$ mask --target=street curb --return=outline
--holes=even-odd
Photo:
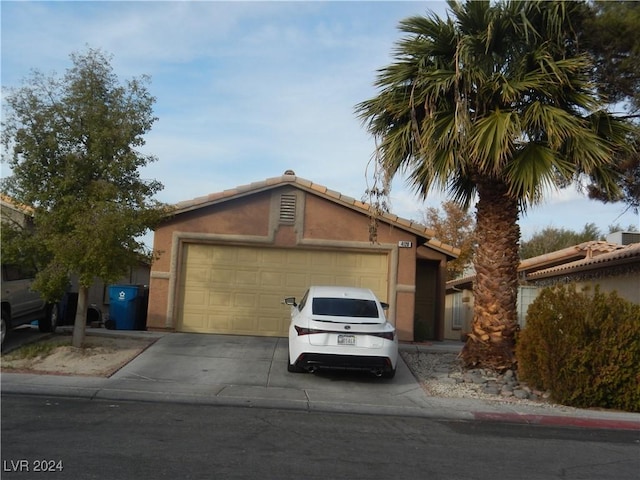
[[[276,409],[315,413],[397,416],[430,419],[435,421],[484,422],[505,423],[550,427],[635,431],[640,432],[640,421],[613,419],[503,412],[444,410],[440,408],[431,410],[423,407],[395,407],[386,405],[339,404],[328,402],[314,402],[262,397],[251,397],[231,396],[227,397],[211,396],[196,392],[151,392],[137,389],[119,388],[107,388],[100,386],[58,387],[27,384],[10,384],[2,386],[2,395],[22,395],[61,398],[75,398],[89,400],[183,404],[234,407]]]
[[[610,419],[573,417],[566,416],[508,413],[473,412],[474,419],[478,421],[517,423],[532,425],[586,428],[595,429],[624,430],[640,431],[640,421],[633,421]]]

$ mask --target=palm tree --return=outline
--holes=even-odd
[[[447,192],[454,201],[467,210],[476,201],[474,316],[472,330],[462,351],[466,366],[481,366],[501,370],[514,366],[518,277],[519,215],[541,199],[548,187],[564,187],[587,176],[608,192],[617,189],[612,154],[624,148],[628,125],[605,112],[590,79],[590,58],[580,53],[571,28],[571,15],[575,2],[469,2],[464,4],[448,1],[451,14],[444,20],[433,15],[408,17],[399,24],[405,36],[397,42],[393,63],[377,71],[377,96],[358,104],[355,110],[377,142],[376,158],[387,179],[404,172],[416,192],[424,198],[433,187]]]

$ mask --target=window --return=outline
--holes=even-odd
[[[376,302],[372,300],[356,299],[330,298],[314,298],[312,305],[312,314],[317,315],[337,316],[367,318],[379,318]]]
[[[26,268],[15,264],[7,264],[2,266],[3,274],[3,280],[8,281],[14,281],[34,278],[36,273],[34,269],[30,268]]]
[[[307,301],[307,296],[308,298],[309,291],[307,290],[302,298],[299,303],[298,308],[300,311],[303,310],[304,307]]]

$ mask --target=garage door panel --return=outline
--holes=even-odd
[[[236,259],[237,265],[246,265],[253,266],[260,263],[260,252],[257,250],[244,249],[238,252]]]
[[[306,280],[307,282],[308,274],[306,273],[285,273],[286,277],[286,281],[285,288],[299,288],[305,285]]]
[[[259,281],[259,272],[254,270],[237,270],[235,277],[235,284],[238,286],[249,286],[258,287],[260,282]]]
[[[192,288],[194,289],[187,290],[185,294],[185,302],[195,306],[200,305],[206,305],[207,303],[208,291],[204,289],[198,288]]]
[[[208,265],[212,264],[221,265],[225,265],[232,266],[238,263],[236,251],[227,251],[216,249],[211,249],[209,245],[201,245],[200,248],[211,251],[209,257],[211,261],[207,261],[202,255],[198,260]]]
[[[197,314],[192,312],[184,318],[184,323],[188,326],[188,330],[182,330],[185,331],[204,332],[208,330],[207,320],[207,316],[203,314]]]
[[[227,266],[216,265],[216,268],[210,270],[208,283],[210,288],[216,287],[217,288],[224,288],[224,286],[235,283],[236,271]],[[191,278],[191,275],[189,275],[189,283],[192,285],[198,285],[198,278]]]
[[[335,254],[332,252],[318,252],[317,254],[309,258],[309,264],[315,268],[335,268]]]
[[[281,309],[283,297],[276,293],[277,294],[258,294],[258,307],[261,309]]]
[[[242,293],[237,292],[233,296],[233,305],[236,309],[240,309],[247,308],[252,309],[256,306],[256,302],[255,293],[250,292]]]
[[[388,302],[387,295],[387,288],[386,290],[387,283],[378,278],[364,277],[361,280],[359,287],[368,288],[375,292],[385,292],[377,294],[380,300],[384,302]]]
[[[233,318],[226,313],[223,309],[220,313],[208,313],[206,326],[203,330],[198,330],[198,333],[209,333],[213,331],[219,331],[223,332],[227,330],[231,330],[233,327]]]
[[[287,253],[286,264],[293,267],[298,266],[306,266],[310,265],[311,258],[304,252],[300,251],[290,251]]]
[[[333,284],[336,280],[335,275],[323,274],[311,274],[309,277],[309,284],[314,285],[329,285]]]
[[[248,314],[240,314],[233,316],[232,322],[234,327],[238,332],[245,333],[249,334],[258,330],[259,326],[256,317],[252,315]]]
[[[264,265],[274,265],[278,266],[286,263],[287,255],[286,251],[273,250],[271,251],[263,251],[262,254],[262,260],[261,260]]]
[[[232,305],[232,296],[231,292],[219,292],[215,291],[213,292],[209,292],[208,299],[209,299],[208,304],[209,307],[228,307]]]
[[[286,273],[282,272],[264,271],[260,273],[260,281],[259,279],[261,285],[271,285],[281,287],[286,285]]]
[[[190,249],[190,255],[189,260],[193,265],[206,264],[210,263],[212,254],[216,253],[209,249],[204,245],[193,245],[194,248]]]
[[[192,281],[198,283],[203,282],[207,282],[209,279],[210,270],[208,268],[204,268],[195,266],[190,266],[189,271],[190,269],[190,277]]]
[[[191,332],[286,336],[289,323],[289,308],[282,305],[282,298],[293,295],[300,298],[309,285],[316,284],[363,286],[371,288],[384,300],[387,294],[387,254],[380,253],[316,250],[292,250],[272,248],[186,244],[180,285],[184,286],[180,293],[177,328],[182,331]]]

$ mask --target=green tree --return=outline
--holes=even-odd
[[[375,86],[380,90],[376,96],[357,105],[356,111],[378,143],[376,157],[390,179],[400,171],[406,173],[416,192],[424,198],[433,187],[445,191],[464,209],[477,197],[474,263],[476,274],[473,328],[461,354],[466,365],[502,369],[513,366],[516,323],[517,274],[520,212],[541,199],[546,188],[569,184],[586,175],[606,191],[617,191],[618,174],[611,159],[617,151],[628,147],[625,139],[630,129],[627,122],[609,116],[591,84],[591,58],[578,52],[570,18],[577,5],[571,2],[469,2],[462,4],[449,1],[450,16],[443,20],[434,15],[409,17],[399,23],[404,37],[397,42],[394,61],[379,71]]]
[[[637,33],[640,29],[640,2],[596,1],[582,4],[583,8],[576,17],[576,29],[579,35],[580,46],[588,51],[594,60],[593,74],[599,91],[610,105],[612,110],[620,110],[619,114],[633,120],[636,126],[640,123],[640,37]],[[640,144],[640,131],[638,127],[629,141],[635,145],[635,152],[617,158],[617,165],[621,173],[620,182],[620,191],[615,195],[601,189],[596,183],[588,186],[589,197],[606,202],[623,202],[636,213],[640,207],[640,156],[638,152]]]
[[[70,276],[77,276],[79,283],[78,305],[73,334],[73,346],[80,347],[84,341],[88,289],[97,277],[111,284],[149,253],[141,242],[142,235],[157,222],[166,209],[151,197],[163,187],[159,182],[141,180],[138,169],[157,159],[138,151],[145,144],[143,136],[156,120],[152,109],[155,99],[146,88],[150,78],[144,76],[121,83],[113,72],[109,56],[100,50],[90,49],[83,53],[71,53],[72,65],[62,78],[46,76],[35,70],[20,88],[10,90],[5,100],[7,108],[2,136],[3,158],[11,167],[13,173],[2,181],[2,191],[19,203],[31,207],[33,214],[33,230],[14,231],[3,239],[3,251],[34,259],[39,268],[34,287],[50,300],[59,300],[68,287]]]
[[[600,240],[602,235],[596,225],[592,223],[586,224],[581,232],[577,232],[563,228],[547,227],[533,234],[528,240],[521,242],[520,251],[520,255],[522,259],[530,258],[559,250],[589,241]]]
[[[611,104],[623,104],[626,111],[631,115],[640,112],[640,38],[637,33],[640,29],[640,6],[639,2],[615,1],[595,1],[583,3],[580,11],[576,12],[574,23],[581,47],[586,49],[593,57],[593,73],[597,82],[598,89]]]
[[[607,233],[609,234],[622,231],[629,232],[638,232],[638,226],[631,224],[626,227],[623,227],[619,224],[612,224],[607,227]]]
[[[425,225],[433,230],[437,239],[460,249],[460,254],[457,259],[447,262],[447,276],[449,280],[461,277],[466,268],[471,264],[473,252],[473,239],[474,221],[473,216],[453,201],[447,201],[442,204],[441,209],[430,207],[425,211],[423,221]]]

